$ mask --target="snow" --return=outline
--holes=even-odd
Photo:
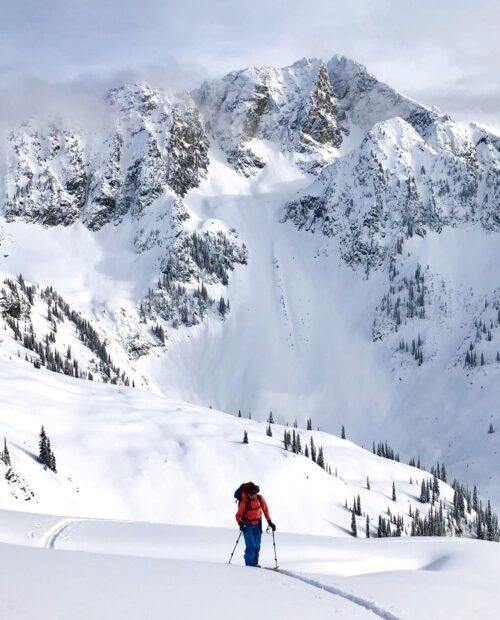
[[[266,424],[178,401],[169,400],[138,389],[133,390],[68,378],[42,369],[37,370],[15,357],[8,362],[0,360],[1,397],[10,407],[0,412],[0,435],[7,438],[13,469],[35,495],[27,501],[19,486],[0,478],[1,506],[21,510],[56,513],[72,517],[120,519],[204,526],[233,526],[236,509],[232,499],[235,488],[244,480],[257,480],[268,499],[272,517],[282,531],[349,536],[352,502],[359,494],[363,511],[370,515],[374,536],[379,515],[386,516],[388,505],[395,514],[402,514],[409,528],[409,509],[425,511],[430,507],[420,504],[420,484],[429,474],[408,465],[379,457],[351,442],[323,432],[298,429],[303,447],[313,437],[317,450],[322,445],[325,459],[332,469],[332,476],[303,455],[297,455],[283,449],[284,427],[274,423],[272,437],[266,436]],[[43,469],[37,461],[40,425],[45,427],[57,460],[58,475]],[[449,502],[454,498],[452,489],[441,482],[441,496]],[[397,488],[397,502],[391,500],[393,480]],[[241,444],[245,429],[249,437],[249,445]],[[364,535],[364,519],[359,516],[360,535]],[[366,490],[367,475],[370,479],[371,491]]]
[[[173,617],[233,618],[254,615],[256,605],[262,618],[275,618],[277,613],[293,619],[302,617],[305,609],[319,618],[328,618],[335,613],[351,618],[418,619],[424,614],[426,618],[495,618],[500,599],[496,586],[500,573],[495,544],[474,541],[432,539],[392,540],[358,540],[276,533],[280,573],[241,566],[242,545],[238,546],[231,567],[227,562],[236,537],[236,529],[179,526],[92,520],[75,520],[0,511],[0,547],[5,566],[0,583],[0,614],[8,609],[13,620],[32,618],[35,607],[39,617],[62,618],[104,618],[113,619],[138,617],[161,618],[166,612]],[[262,557],[264,566],[274,566],[271,539],[264,535]]]

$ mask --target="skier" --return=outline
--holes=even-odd
[[[260,490],[258,486],[251,482],[242,485],[236,516],[236,520],[240,529],[243,533],[246,547],[244,557],[246,566],[260,566],[258,562],[261,542],[262,526],[262,511],[267,521],[273,532],[276,531],[276,525],[272,522],[265,499],[259,493]]]

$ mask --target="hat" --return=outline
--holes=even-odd
[[[252,484],[247,487],[247,493],[250,494],[258,493],[260,492],[260,488],[258,485]]]

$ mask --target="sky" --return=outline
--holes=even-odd
[[[11,101],[0,105],[0,115],[13,116],[50,103],[53,88],[59,93],[79,93],[85,102],[85,92],[136,79],[145,79],[154,85],[174,89],[196,86],[203,78],[254,65],[287,65],[304,56],[319,56],[326,60],[335,53],[344,54],[366,65],[373,74],[405,94],[429,105],[434,105],[462,120],[474,120],[500,129],[500,39],[497,32],[500,21],[500,2],[496,0],[342,0],[42,0],[0,0],[2,15],[0,22],[0,84],[10,84]]]

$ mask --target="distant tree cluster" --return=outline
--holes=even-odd
[[[411,346],[409,346],[408,342],[403,339],[400,340],[398,347],[399,351],[407,353],[411,350],[411,354],[418,363],[419,366],[423,364],[424,359],[423,354],[423,342],[419,333],[416,340],[414,337],[411,342]]]
[[[389,320],[394,327],[394,331],[398,331],[399,327],[408,320],[415,318],[425,319],[426,315],[426,297],[428,297],[428,291],[422,267],[418,264],[413,276],[397,279],[399,272],[397,271],[395,258],[391,256],[389,268],[389,277],[390,281],[389,290],[383,297],[381,303],[377,309],[381,316]],[[373,338],[376,340],[381,337],[377,321],[374,323]],[[403,348],[406,352],[406,343]]]
[[[442,498],[440,483],[447,481],[447,471],[445,465],[438,462],[420,482],[420,503],[431,504],[426,514],[418,509],[413,510],[410,503],[408,515],[412,522],[405,526],[404,516],[395,514],[387,507],[387,517],[379,516],[377,536],[382,537],[407,535],[414,536],[461,536],[466,530],[470,536],[480,539],[499,542],[500,538],[499,518],[492,510],[489,500],[485,509],[478,499],[478,491],[475,485],[472,492],[468,488],[455,480],[451,485],[454,491],[453,502],[449,502]],[[354,500],[352,508],[348,508],[347,499],[345,505],[351,516],[351,534],[357,537],[357,529],[355,525],[355,518],[361,516],[361,502],[359,494]],[[396,460],[396,453],[384,442],[378,444],[378,450],[373,443],[373,451],[380,456]],[[411,458],[409,464],[425,471],[419,459]],[[393,481],[391,500],[396,501],[396,487]],[[370,537],[369,514],[367,516],[366,537]],[[366,490],[371,491],[370,479],[366,476]]]
[[[149,289],[144,300],[140,305],[140,314],[143,319],[149,318],[156,321],[160,318],[175,329],[183,325],[189,327],[199,324],[204,318],[208,309],[213,308],[223,320],[230,311],[230,302],[222,294],[217,302],[208,294],[207,284],[221,283],[225,287],[229,281],[229,272],[233,270],[236,263],[246,264],[247,256],[246,246],[237,246],[224,232],[213,233],[183,235],[176,240],[169,254],[168,258],[162,266],[162,275],[158,280],[156,288]],[[193,281],[199,281],[197,286],[192,285]],[[162,341],[161,336],[155,334]]]
[[[67,320],[72,323],[81,341],[98,359],[98,370],[104,382],[119,383],[130,386],[130,381],[124,372],[114,365],[103,341],[91,324],[78,313],[71,309],[68,303],[49,286],[40,292],[40,299],[47,304],[47,320],[51,326],[50,332],[40,341],[30,320],[30,313],[38,292],[38,288],[26,284],[21,274],[16,281],[7,278],[4,282],[11,292],[8,296],[5,288],[2,289],[2,297],[7,300],[18,299],[16,303],[9,302],[3,312],[7,324],[12,330],[15,340],[20,341],[25,348],[36,353],[30,360],[26,354],[25,359],[32,362],[37,369],[44,365],[48,370],[77,378],[93,380],[94,376],[91,372],[82,370],[77,360],[72,355],[70,346],[62,353],[56,346],[57,325]],[[26,322],[26,327],[21,329],[20,320]]]
[[[373,441],[372,452],[378,456],[392,460],[398,461],[399,463],[400,459],[399,453],[395,453],[395,452],[389,445],[386,440],[385,442],[379,442],[376,447]]]

